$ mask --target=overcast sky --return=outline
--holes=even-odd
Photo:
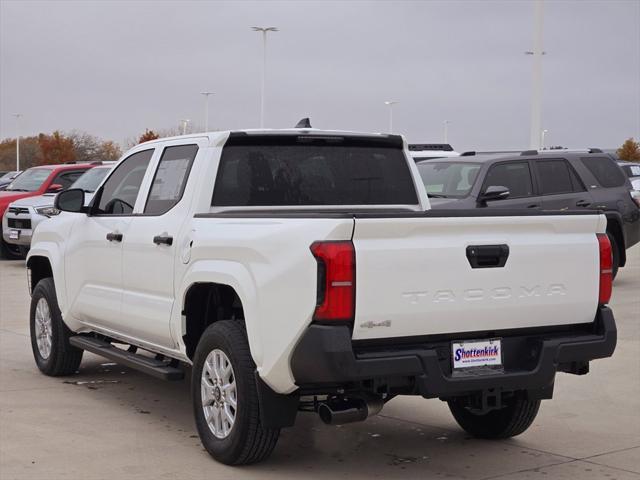
[[[523,52],[532,48],[534,3],[527,1],[394,1],[288,2],[138,1],[0,1],[0,138],[16,136],[15,112],[23,113],[22,134],[78,129],[119,142],[140,134],[145,128],[162,129],[176,127],[184,117],[204,125],[203,89],[217,92],[210,105],[211,129],[255,128],[259,123],[262,47],[260,34],[250,31],[250,25],[275,25],[281,29],[269,37],[267,84],[266,127],[291,127],[302,117],[310,115],[313,127],[385,132],[388,128],[387,99],[401,102],[394,107],[394,130],[414,142],[440,142],[443,136],[442,120],[450,120],[449,140],[457,150],[528,148],[532,58]],[[548,145],[615,147],[629,136],[640,137],[640,0],[554,1],[545,1],[543,88],[543,128],[548,129]]]

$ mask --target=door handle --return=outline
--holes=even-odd
[[[106,235],[106,239],[111,242],[121,242],[123,239],[123,234],[119,233],[111,232]]]
[[[588,207],[590,204],[591,203],[585,200],[580,200],[576,202],[576,206],[581,207]]]
[[[158,245],[164,244],[165,245],[171,246],[173,242],[173,237],[171,236],[166,236],[158,235],[153,238],[153,243],[157,244]]]
[[[535,208],[539,208],[539,204],[531,204],[526,207],[526,208],[531,209]]]

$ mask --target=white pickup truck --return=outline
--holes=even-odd
[[[195,421],[203,444],[214,458],[230,465],[264,460],[273,450],[281,428],[293,425],[298,411],[315,411],[326,424],[363,420],[399,394],[444,399],[462,428],[480,438],[504,438],[520,434],[532,424],[542,399],[551,399],[556,372],[587,374],[590,360],[611,356],[616,345],[616,326],[608,303],[612,287],[610,246],[605,233],[606,218],[596,212],[468,211],[431,211],[422,181],[402,136],[302,129],[221,132],[162,139],[139,145],[127,153],[98,189],[92,203],[86,208],[82,190],[67,190],[55,198],[61,214],[39,225],[27,260],[32,296],[30,319],[33,353],[39,370],[48,375],[69,375],[77,371],[84,349],[167,380],[180,380],[189,364]]]

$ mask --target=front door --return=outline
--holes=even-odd
[[[80,322],[108,331],[120,331],[122,308],[122,283],[123,279],[122,260],[122,247],[127,238],[135,206],[143,179],[154,152],[152,148],[133,154],[119,164],[96,194],[90,214],[79,219],[74,225],[72,233],[67,242],[65,265],[67,290],[71,304],[71,314]]]
[[[170,334],[170,321],[174,298],[175,262],[182,262],[182,255],[176,255],[188,247],[190,233],[183,227],[189,223],[190,219],[188,214],[194,188],[186,188],[193,162],[200,149],[206,145],[205,140],[196,140],[186,145],[184,140],[169,142],[160,149],[159,159],[154,165],[153,181],[144,187],[146,193],[142,213],[134,217],[128,231],[127,239],[123,244],[123,321],[127,322],[129,331],[132,336],[166,348],[174,348],[175,344]]]

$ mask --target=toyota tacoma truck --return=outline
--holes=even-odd
[[[504,438],[522,434],[533,422],[542,400],[552,398],[556,373],[587,374],[590,360],[611,356],[616,345],[616,325],[608,303],[612,290],[611,247],[607,237],[605,216],[595,211],[462,210],[433,212],[415,163],[402,136],[301,129],[218,132],[162,139],[140,144],[126,154],[99,187],[89,207],[84,205],[84,192],[73,188],[57,195],[55,207],[63,212],[38,226],[27,261],[31,297],[30,322],[32,350],[39,370],[50,376],[74,375],[86,350],[165,380],[180,380],[190,371],[194,419],[204,448],[219,462],[238,465],[264,460],[274,450],[281,428],[292,426],[299,411],[313,411],[328,425],[364,420],[398,395],[414,395],[446,401],[458,424],[474,437]]]

